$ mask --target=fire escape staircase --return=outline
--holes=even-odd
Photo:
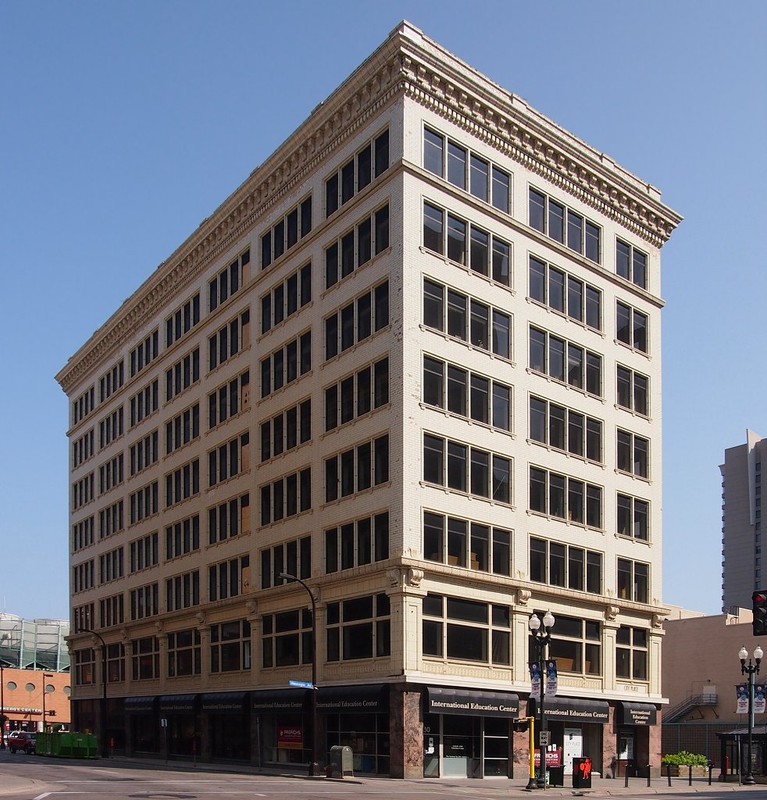
[[[714,693],[691,695],[663,714],[663,724],[677,722],[684,718],[689,712],[698,707],[709,707],[716,706],[718,701],[718,696]]]

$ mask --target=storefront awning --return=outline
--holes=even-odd
[[[619,705],[619,724],[625,725],[646,726],[651,726],[657,724],[657,708],[652,704],[632,702],[621,702]]]
[[[319,687],[317,695],[317,704],[319,711],[324,713],[345,712],[380,712],[388,709],[388,685],[377,684],[371,686]]]
[[[251,709],[256,712],[279,712],[302,711],[307,690],[299,689],[280,689],[278,690],[269,690],[255,691],[251,693]]]
[[[150,712],[154,711],[157,698],[156,696],[136,696],[124,698],[124,708],[125,712],[139,713],[140,712]]]
[[[195,711],[195,701],[197,696],[194,694],[185,694],[181,695],[161,696],[159,700],[159,709],[161,713],[165,712],[182,713],[190,713]]]
[[[247,692],[220,692],[220,693],[202,694],[202,710],[207,712],[216,713],[241,713],[246,707]]]
[[[428,698],[427,713],[465,715],[489,717],[517,717],[519,712],[519,696],[511,693],[476,690],[470,690],[459,688],[427,687]]]
[[[544,701],[544,714],[547,720],[562,720],[576,722],[606,724],[609,720],[609,705],[607,701],[561,697],[546,697]],[[537,698],[528,698],[527,709],[528,716],[537,716]]]

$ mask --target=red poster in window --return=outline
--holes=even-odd
[[[301,726],[277,726],[277,747],[283,749],[301,749],[303,746],[303,732]]]

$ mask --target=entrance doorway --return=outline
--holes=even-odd
[[[479,717],[464,715],[427,714],[424,723],[424,777],[468,777],[473,778],[496,777],[509,777],[510,722],[507,718]]]

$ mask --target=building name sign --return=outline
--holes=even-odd
[[[428,711],[432,713],[505,717],[516,716],[519,710],[519,701],[517,695],[484,691],[477,691],[473,692],[464,690],[434,687],[429,687],[428,692]]]

